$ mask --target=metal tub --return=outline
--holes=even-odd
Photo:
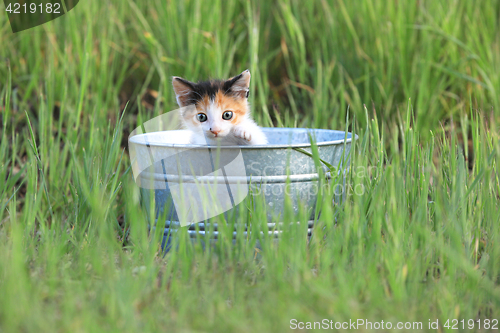
[[[237,213],[241,202],[257,195],[265,201],[268,230],[261,231],[275,235],[279,235],[279,224],[292,222],[282,220],[285,207],[285,197],[289,196],[294,212],[298,212],[300,206],[309,208],[308,232],[313,226],[319,179],[318,167],[312,157],[312,141],[316,145],[319,158],[335,168],[335,172],[341,173],[346,167],[351,146],[351,134],[340,131],[321,129],[289,128],[263,128],[269,143],[261,146],[230,146],[214,147],[185,144],[183,137],[187,134],[185,130],[155,132],[136,135],[129,138],[129,146],[140,163],[144,164],[136,181],[141,188],[142,204],[148,207],[154,199],[155,214],[154,218],[156,226],[162,226],[166,235],[182,226],[187,226],[187,231],[191,237],[205,234],[210,226],[209,219],[187,217],[180,218],[178,200],[179,186],[207,184],[217,184],[215,199],[223,197],[226,190],[233,193],[229,200],[210,215]],[[211,224],[211,238],[219,237],[216,223]],[[320,163],[326,178],[330,177],[331,170],[325,164]],[[248,190],[242,195],[234,195],[236,187]],[[191,210],[197,204],[189,203],[185,204]],[[244,161],[237,165],[235,161]],[[216,169],[221,173],[212,173]]]

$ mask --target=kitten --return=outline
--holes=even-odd
[[[191,143],[195,144],[224,145],[263,145],[267,143],[267,138],[258,125],[252,120],[248,103],[250,72],[246,70],[240,74],[227,80],[211,80],[194,83],[179,77],[173,77],[173,87],[178,105],[181,107],[181,117],[185,127],[191,131]],[[183,108],[193,104],[195,108]]]

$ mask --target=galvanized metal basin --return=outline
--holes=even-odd
[[[238,210],[238,202],[257,195],[262,196],[266,204],[269,233],[276,234],[276,223],[286,223],[280,217],[284,215],[285,197],[289,195],[294,212],[298,211],[301,204],[309,209],[309,232],[313,226],[318,189],[319,171],[312,156],[312,141],[316,145],[319,159],[337,168],[336,172],[342,172],[347,165],[351,142],[351,134],[340,131],[321,129],[289,128],[263,128],[269,143],[261,146],[231,146],[213,147],[185,144],[187,131],[181,130],[146,133],[133,136],[129,139],[130,149],[135,151],[139,163],[143,163],[137,183],[141,187],[142,203],[148,207],[154,199],[155,215],[155,224],[164,226],[165,233],[178,229],[182,224],[178,213],[179,205],[174,203],[176,196],[172,189],[180,184],[204,182],[218,184],[216,199],[220,191],[233,190],[237,184],[248,188],[248,193],[239,196],[233,195],[227,205],[221,208],[227,214]],[[236,172],[227,166],[225,172],[213,174],[211,168],[216,169],[220,166],[231,165],[238,158],[242,158],[244,167]],[[188,227],[188,233],[193,237],[205,233],[209,224],[208,220],[203,220],[196,228],[192,225]],[[329,178],[331,170],[321,163],[325,175]],[[217,238],[217,225],[212,225],[214,232],[212,237]],[[218,157],[218,163],[213,164],[214,156]],[[209,160],[212,164],[203,162]]]

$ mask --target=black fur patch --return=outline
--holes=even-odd
[[[230,80],[225,81],[216,79],[204,81],[200,81],[196,83],[191,82],[180,78],[176,78],[187,86],[191,88],[191,93],[187,96],[186,105],[192,104],[196,104],[200,101],[206,96],[208,96],[210,100],[214,100],[217,92],[222,91],[224,95],[235,95],[231,88],[234,83],[242,77],[242,74],[236,76]],[[245,96],[248,97],[248,91]]]

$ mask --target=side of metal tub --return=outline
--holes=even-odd
[[[340,131],[318,129],[284,128],[264,128],[270,144],[262,146],[236,146],[214,147],[172,144],[163,141],[159,132],[143,134],[136,141],[133,136],[129,142],[143,159],[150,159],[151,163],[141,171],[137,182],[141,188],[142,203],[147,206],[151,204],[150,200],[154,200],[156,225],[164,225],[165,233],[178,228],[181,224],[174,189],[191,184],[216,184],[214,192],[229,191],[231,199],[223,209],[225,213],[237,213],[240,202],[253,196],[259,196],[265,201],[268,224],[274,224],[268,231],[275,234],[274,221],[280,221],[280,216],[284,215],[286,195],[290,198],[294,212],[298,212],[299,206],[308,207],[310,220],[314,219],[320,173],[319,166],[327,179],[331,172],[343,173],[348,163],[351,144],[351,134]],[[205,229],[189,227],[189,235],[194,236],[205,233]],[[320,160],[327,163],[315,164],[311,139],[315,144],[315,149]],[[248,191],[239,197],[233,193],[235,188],[245,189],[245,185]],[[239,159],[244,162],[236,168],[234,162]],[[200,226],[208,225],[206,220]],[[234,164],[231,168],[227,167],[230,163]],[[330,170],[326,165],[335,167]]]

